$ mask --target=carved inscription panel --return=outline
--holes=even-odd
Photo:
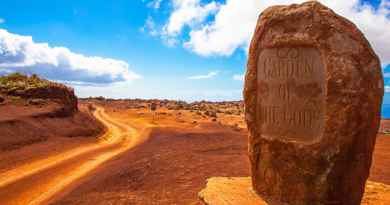
[[[259,56],[257,71],[257,117],[261,132],[264,137],[281,139],[295,141],[311,141],[319,137],[322,132],[324,124],[325,106],[325,69],[318,50],[314,48],[302,47],[284,47],[282,48],[273,48],[263,50]]]

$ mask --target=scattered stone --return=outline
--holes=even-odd
[[[224,112],[226,115],[232,115],[233,113],[233,112],[229,110]]]
[[[94,105],[90,103],[88,105],[88,109],[90,112],[94,112],[96,109]]]
[[[35,106],[44,105],[45,104],[45,100],[43,99],[38,99],[40,98],[36,99],[29,99],[28,102],[29,105],[37,105]]]
[[[359,205],[364,191],[364,186],[369,174],[373,150],[380,120],[380,110],[384,89],[380,61],[364,36],[353,23],[338,15],[317,1],[312,1],[297,5],[270,7],[261,13],[250,47],[244,92],[246,119],[249,130],[249,153],[252,170],[253,189],[263,197],[293,205],[331,204],[336,205]]]
[[[204,114],[207,116],[215,118],[217,118],[217,113],[214,111],[207,110]]]
[[[152,112],[156,111],[157,107],[157,104],[153,102],[153,103],[150,104],[150,109]]]

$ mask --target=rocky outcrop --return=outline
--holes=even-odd
[[[25,99],[30,102],[41,100],[45,100],[57,103],[62,105],[62,109],[59,110],[57,114],[67,116],[74,114],[78,109],[78,101],[73,89],[66,86],[62,84],[53,82],[40,78],[35,75],[27,76],[17,73],[7,76],[0,77],[0,93],[3,93],[4,95],[18,97]]]
[[[47,87],[32,88],[21,91],[13,93],[10,95],[14,95],[29,99],[31,98],[52,100],[62,105],[63,105],[63,111],[62,109],[64,115],[70,115],[74,113],[78,110],[77,104],[77,98],[75,94],[73,89],[61,84],[55,83],[50,83]]]
[[[309,2],[299,5],[269,7],[260,15],[250,47],[244,92],[246,119],[250,133],[249,138],[249,154],[251,163],[253,187],[258,194],[269,200],[292,205],[359,205],[361,200],[371,164],[371,159],[380,120],[380,110],[384,88],[379,59],[364,36],[354,24],[317,2]]]

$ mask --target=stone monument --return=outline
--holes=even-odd
[[[367,40],[354,24],[321,4],[313,1],[297,5],[270,7],[261,13],[250,46],[244,92],[246,122],[249,130],[249,153],[252,170],[252,186],[256,193],[271,204],[306,205],[360,205],[366,181],[368,177],[377,132],[380,120],[380,111],[384,89],[380,62]]]
[[[380,62],[367,40],[354,24],[316,1],[296,5],[270,7],[260,14],[250,46],[244,92],[245,114],[249,132],[249,153],[252,177],[215,177],[208,180],[207,187],[198,194],[208,205],[360,205],[371,165],[372,154],[380,121],[380,111],[384,89]],[[371,197],[371,191],[375,183],[369,181],[363,204],[383,204],[379,197]],[[388,191],[382,191],[377,194],[386,195]]]

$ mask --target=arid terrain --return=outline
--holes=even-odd
[[[37,101],[33,96],[25,97],[20,90],[18,95],[3,91],[8,89],[3,87],[2,98],[5,99],[0,105],[0,204],[14,205],[27,204],[54,204],[58,205],[79,204],[204,204],[198,197],[198,192],[205,187],[207,179],[211,177],[242,177],[249,176],[249,163],[247,155],[247,132],[244,119],[242,102],[207,102],[187,103],[178,101],[158,100],[113,100],[100,98],[76,99],[75,107],[66,107],[70,103],[56,97],[57,89],[51,88],[49,94],[39,97]],[[390,136],[386,135],[390,123],[386,119],[382,123],[381,132],[378,136],[369,180],[381,183],[372,185],[363,203],[372,205],[371,200],[380,200],[385,205],[390,203],[390,190],[382,184],[390,184]],[[377,196],[377,189],[385,190],[387,195]],[[68,90],[69,97],[65,100],[72,99],[72,90]]]

